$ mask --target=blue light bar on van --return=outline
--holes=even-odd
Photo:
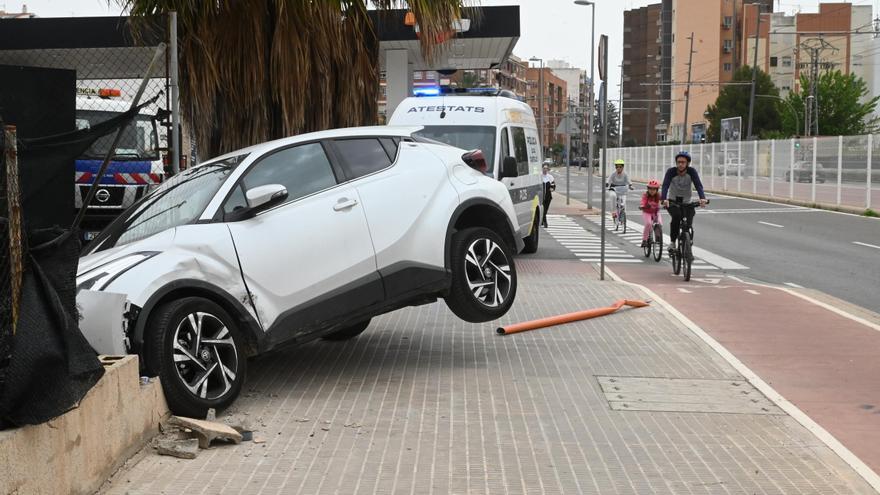
[[[414,88],[413,93],[416,96],[438,96],[441,92],[440,87],[436,86],[429,87]]]

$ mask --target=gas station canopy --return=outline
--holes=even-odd
[[[387,60],[386,53],[391,50],[405,50],[410,68],[414,70],[490,69],[499,65],[508,58],[520,36],[519,6],[470,7],[463,10],[463,18],[454,26],[455,36],[440,44],[435,51],[435,59],[431,61],[425,60],[422,54],[416,26],[407,24],[407,10],[371,11],[370,14],[378,31],[380,43],[379,52],[380,67],[385,71]]]

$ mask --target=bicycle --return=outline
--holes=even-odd
[[[659,212],[655,212],[652,216],[652,228],[643,247],[645,258],[650,257],[653,253],[654,260],[657,262],[661,261],[662,257],[663,237],[662,226],[659,222]]]
[[[615,227],[614,230],[616,232],[622,224],[622,232],[624,235],[627,231],[626,216],[626,196],[627,186],[612,186],[608,188],[616,193],[615,215],[612,215]]]
[[[685,281],[689,281],[691,277],[691,272],[693,260],[693,255],[692,251],[694,230],[688,219],[686,208],[695,208],[701,205],[699,201],[686,203],[670,200],[669,204],[669,208],[675,207],[682,209],[682,216],[680,224],[680,229],[678,237],[673,243],[670,254],[673,267],[673,272],[676,276],[683,270],[683,276]],[[707,205],[710,200],[706,200]]]

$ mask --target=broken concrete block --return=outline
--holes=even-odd
[[[242,440],[242,434],[231,427],[222,423],[183,417],[173,416],[168,421],[169,424],[190,429],[197,434],[200,448],[208,448],[211,442],[216,439],[227,440],[239,444]]]
[[[158,440],[156,447],[159,454],[164,455],[172,456],[185,459],[195,459],[198,454],[199,446],[199,440],[195,438],[182,440],[178,439],[163,438]]]

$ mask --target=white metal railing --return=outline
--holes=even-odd
[[[692,155],[692,166],[699,171],[705,188],[710,191],[742,193],[765,199],[785,199],[809,203],[865,209],[880,204],[880,167],[873,167],[874,146],[880,146],[880,141],[871,135],[855,136],[815,137],[796,139],[619,148],[609,149],[606,155],[606,172],[613,172],[613,161],[622,157],[627,164],[626,168],[631,178],[636,181],[661,180],[666,170],[674,165],[674,155],[683,148]]]

